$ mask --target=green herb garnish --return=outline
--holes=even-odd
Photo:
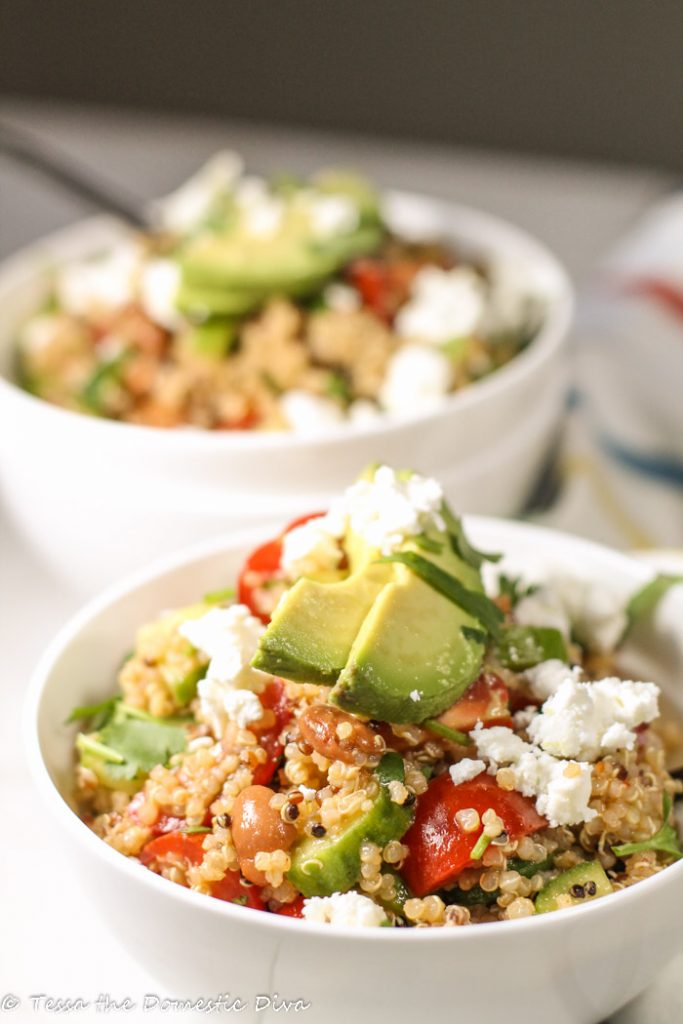
[[[112,778],[131,779],[147,774],[156,765],[167,764],[172,756],[184,750],[186,745],[186,729],[179,719],[159,719],[139,710],[119,703],[104,726],[92,734],[79,734],[77,744],[80,749],[108,763],[108,773]]]
[[[349,385],[345,377],[340,373],[331,372],[328,377],[325,386],[326,394],[331,398],[337,400],[346,405],[351,401],[351,395]]]
[[[492,837],[488,836],[482,831],[474,847],[473,848],[470,856],[472,860],[479,860],[492,841]]]
[[[663,826],[649,839],[641,842],[624,844],[612,847],[612,852],[617,856],[622,858],[653,849],[677,860],[683,858],[683,853],[681,849],[678,835],[675,829],[669,822],[671,811],[671,798],[667,792],[663,797]]]
[[[450,600],[468,614],[480,621],[487,631],[495,637],[499,635],[504,616],[501,611],[485,594],[468,589],[458,579],[415,552],[406,551],[383,557],[380,561],[386,563],[400,563],[405,565],[434,589]]]
[[[242,896],[234,897],[229,901],[233,903],[241,906],[245,906],[248,901],[248,897],[245,895],[240,895]]]
[[[70,724],[77,721],[90,720],[93,731],[96,731],[104,726],[112,716],[117,706],[121,700],[121,696],[114,696],[99,703],[90,705],[80,706],[74,708],[66,720],[65,724]]]
[[[511,607],[514,608],[522,599],[531,595],[539,589],[538,584],[524,585],[522,581],[521,577],[512,577],[502,573],[498,578],[499,596],[509,598]]]
[[[421,723],[423,728],[452,742],[464,746],[470,746],[470,741],[469,736],[465,733],[451,728],[441,723],[434,719],[427,719]]]
[[[441,553],[443,550],[443,544],[425,534],[421,534],[414,537],[414,542],[417,546],[426,551],[437,554]]]
[[[235,597],[235,589],[229,587],[223,589],[210,592],[203,596],[203,602],[209,604],[220,604]]]
[[[206,826],[189,826],[178,830],[182,833],[188,835],[201,834],[205,834],[209,833],[213,830]]]
[[[475,569],[479,569],[484,561],[497,562],[502,558],[501,554],[484,553],[474,548],[467,539],[461,519],[455,515],[448,506],[444,503],[441,509],[441,514],[445,522],[453,550],[462,560]]]
[[[547,660],[556,659],[564,662],[568,662],[568,654],[563,636],[558,629],[547,627],[533,627],[509,626],[502,629],[497,640],[497,655],[502,665],[515,671],[522,671]]]
[[[661,600],[672,587],[683,583],[683,575],[659,574],[636,592],[630,599],[626,608],[628,623],[626,633],[636,621],[652,614]]]

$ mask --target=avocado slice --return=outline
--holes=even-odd
[[[564,872],[548,883],[539,893],[535,902],[536,914],[545,913],[557,910],[557,898],[562,895],[570,895],[573,905],[579,905],[613,892],[613,887],[599,861],[595,860],[578,864]]]
[[[234,323],[224,319],[213,319],[200,324],[192,325],[182,339],[182,344],[186,351],[190,352],[199,357],[210,359],[220,359],[227,355],[234,345],[237,335]]]
[[[187,247],[181,258],[183,281],[189,286],[211,289],[224,288],[239,291],[267,293],[281,291],[288,292],[291,287],[320,282],[334,273],[338,265],[334,253],[327,253],[323,247],[314,248],[302,233],[291,231],[266,240],[252,238],[239,232],[201,237]]]
[[[236,290],[216,285],[197,284],[183,281],[179,289],[176,304],[181,312],[191,317],[222,316],[244,316],[258,307],[263,301],[263,293],[258,291]]]
[[[393,566],[366,563],[363,568],[339,582],[326,584],[309,578],[301,578],[280,600],[252,663],[254,667],[268,673],[297,681],[333,685],[346,665],[355,639],[371,606],[394,574]]]
[[[355,640],[347,662],[332,692],[331,699],[345,710],[392,722],[418,722],[437,716],[459,698],[480,672],[485,646],[477,637],[478,621],[405,567],[396,564],[392,580],[382,591],[365,618]],[[429,538],[432,543],[431,562],[450,573],[471,590],[481,592],[482,586],[479,571],[466,563],[437,533]],[[407,544],[405,550],[415,549],[413,544]]]
[[[305,897],[328,896],[336,892],[346,892],[359,880],[361,867],[361,847],[364,842],[372,842],[382,846],[394,839],[400,839],[411,824],[413,813],[411,808],[396,804],[390,798],[388,787],[391,781],[404,781],[403,759],[394,751],[384,755],[376,771],[380,786],[380,791],[370,810],[361,814],[339,832],[321,838],[307,837],[294,847],[291,854],[291,866],[287,876]]]

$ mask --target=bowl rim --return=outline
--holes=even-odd
[[[199,451],[281,451],[286,448],[306,451],[320,446],[335,448],[351,439],[374,438],[431,423],[460,409],[464,412],[481,403],[495,400],[505,389],[518,383],[544,363],[566,342],[575,307],[574,290],[567,271],[553,251],[533,235],[513,223],[472,206],[425,194],[404,190],[384,189],[381,197],[386,203],[408,203],[436,214],[446,221],[460,221],[464,236],[475,236],[479,232],[495,237],[495,244],[482,243],[481,249],[490,255],[511,249],[525,250],[554,279],[557,294],[549,301],[542,325],[527,346],[507,363],[491,374],[447,397],[432,409],[404,417],[384,413],[375,421],[364,424],[344,423],[319,435],[298,435],[291,431],[212,431],[189,427],[172,430],[120,422],[61,408],[31,394],[4,373],[0,373],[0,395],[24,405],[28,414],[41,413],[66,426],[86,422],[104,438],[128,438],[132,443],[154,445],[162,450]],[[125,227],[112,216],[101,215],[82,219],[25,246],[0,262],[0,294],[40,275],[40,260],[51,247],[60,248],[98,229],[114,233]],[[476,247],[476,240],[464,243]],[[452,237],[457,237],[457,225]]]
[[[353,928],[296,920],[275,914],[256,914],[247,909],[214,899],[172,883],[144,868],[135,860],[120,854],[95,835],[69,805],[50,775],[42,753],[38,725],[42,698],[49,685],[53,665],[89,622],[112,606],[145,585],[177,570],[191,567],[193,563],[263,542],[269,527],[253,527],[220,536],[164,557],[109,587],[88,602],[62,626],[43,653],[32,675],[24,702],[22,727],[25,753],[34,784],[65,830],[86,853],[102,860],[107,867],[171,900],[196,911],[217,915],[242,926],[275,928],[291,934],[334,937],[336,941],[403,942],[482,942],[488,936],[515,935],[521,929],[548,930],[576,920],[576,914],[583,915],[588,925],[589,917],[617,911],[646,898],[650,892],[676,882],[683,882],[683,859],[633,886],[613,894],[609,900],[601,899],[565,910],[560,914],[548,914],[509,921],[491,922],[484,928],[435,928],[431,929]],[[606,560],[632,577],[636,586],[652,577],[652,571],[642,562],[595,542],[560,531],[525,523],[487,517],[465,516],[466,524],[477,529],[506,532],[511,537],[533,534],[559,545],[568,545],[587,559]],[[673,593],[673,597],[683,613],[683,596]]]

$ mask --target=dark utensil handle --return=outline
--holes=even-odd
[[[138,229],[144,229],[148,226],[139,201],[125,195],[121,191],[93,178],[90,174],[72,162],[69,157],[24,130],[0,121],[0,154],[12,158],[56,183],[76,197],[94,207],[111,213]]]

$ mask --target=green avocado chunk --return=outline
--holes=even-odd
[[[571,896],[572,905],[578,905],[611,893],[613,887],[599,861],[581,862],[564,872],[548,883],[538,894],[535,902],[536,914],[551,912],[558,909],[557,898],[564,895]]]
[[[333,685],[346,665],[354,641],[371,606],[392,576],[392,568],[386,565],[366,564],[364,568],[339,582],[327,584],[307,578],[300,579],[280,600],[268,628],[262,638],[252,665],[265,672],[297,681]]]
[[[401,838],[410,826],[413,816],[412,809],[395,803],[391,800],[388,788],[390,781],[404,781],[403,760],[395,751],[384,755],[376,771],[380,786],[380,791],[369,811],[362,813],[340,831],[321,838],[307,837],[294,846],[291,853],[291,867],[287,876],[305,897],[328,896],[336,892],[346,892],[359,880],[361,867],[361,847],[364,842],[372,842],[382,847],[392,840]]]
[[[230,351],[236,341],[236,330],[234,324],[230,321],[222,319],[216,319],[192,326],[183,338],[182,342],[186,350],[200,357],[210,359],[221,359]]]
[[[354,642],[347,662],[332,692],[331,699],[345,710],[396,723],[413,723],[437,716],[458,699],[480,672],[485,645],[472,635],[467,636],[462,630],[477,630],[478,621],[407,568],[396,565],[392,580],[382,590],[366,616]],[[430,554],[430,561],[453,575],[472,591],[479,592],[482,588],[479,572],[456,555],[450,545],[443,544],[440,552]]]

